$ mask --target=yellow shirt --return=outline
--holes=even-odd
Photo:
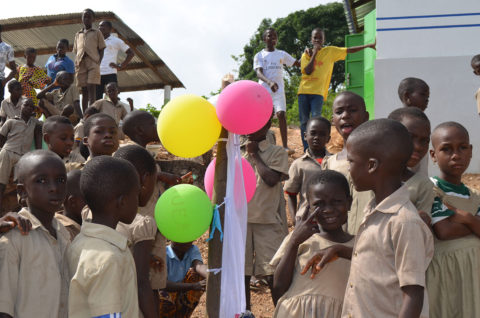
[[[333,66],[336,61],[343,60],[346,58],[347,52],[347,48],[343,48],[332,46],[328,46],[321,49],[316,55],[314,69],[310,75],[307,75],[304,70],[311,58],[308,54],[303,53],[301,59],[301,67],[302,73],[301,80],[298,91],[298,94],[307,94],[322,95],[325,101],[328,95],[328,91],[333,70]]]

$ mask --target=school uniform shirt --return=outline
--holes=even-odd
[[[104,51],[104,55],[101,62],[100,67],[100,74],[103,75],[113,74],[117,74],[117,69],[109,66],[111,62],[112,63],[117,64],[117,56],[119,51],[126,52],[130,47],[126,45],[124,41],[117,37],[111,34],[110,36],[104,39],[106,47]]]
[[[64,161],[65,165],[72,163],[76,163],[85,164],[86,161],[84,157],[77,151],[71,151],[69,155],[68,156],[63,158],[63,163]]]
[[[8,44],[4,42],[0,42],[0,79],[4,79],[5,77],[5,68],[7,64],[13,61],[14,61],[14,51],[12,47]]]
[[[36,118],[32,117],[26,123],[22,118],[17,117],[13,119],[8,119],[0,129],[0,134],[6,137],[7,139],[1,150],[7,150],[16,154],[22,155],[29,151],[31,148],[34,137],[35,128],[41,126],[41,124]]]
[[[275,49],[274,51],[270,52],[264,49],[255,55],[254,60],[254,70],[262,68],[264,76],[268,79],[278,84],[278,90],[274,93],[284,93],[283,65],[291,66],[295,63],[296,59],[286,52],[282,50]],[[263,85],[271,94],[272,92],[270,86],[265,82],[259,79],[259,83]]]
[[[374,199],[369,203],[365,210],[365,217],[356,236],[351,263],[350,274],[345,294],[342,312],[342,317],[369,317],[396,318],[400,312],[403,299],[402,286],[415,285],[424,287],[424,302],[421,317],[428,318],[428,300],[425,273],[433,256],[433,237],[431,231],[419,216],[418,212],[409,199],[409,194],[406,187],[402,186],[377,205]]]
[[[182,260],[180,260],[174,251],[170,244],[169,246],[166,247],[166,255],[168,274],[168,281],[175,282],[182,282],[189,269],[192,267],[192,261],[197,260],[203,262],[199,249],[196,245],[192,245],[190,249],[185,253]]]
[[[68,104],[73,106],[75,102],[80,100],[78,89],[75,85],[71,85],[64,91],[60,88],[55,89],[52,91],[46,94],[47,97],[52,99],[54,106],[61,112]]]
[[[307,66],[311,59],[310,55],[303,53],[301,59],[301,73],[302,71],[301,79],[298,91],[298,94],[307,94],[322,95],[325,101],[327,99],[334,63],[341,60],[345,60],[347,53],[347,48],[331,46],[327,46],[318,51],[315,57],[315,63],[313,72],[309,75],[305,73],[305,67]]]
[[[0,111],[0,117],[4,117],[7,119],[11,119],[16,117],[16,116],[20,117],[21,115],[21,106],[26,98],[22,96],[21,96],[16,104],[13,103],[10,96],[2,101]]]
[[[127,114],[127,112],[123,103],[119,99],[115,105],[107,96],[107,98],[98,100],[93,104],[90,106],[99,110],[99,112],[104,113],[110,116],[116,121],[117,125],[121,122],[119,121],[124,118]]]
[[[298,209],[296,215],[298,217],[302,216],[306,209],[308,211],[308,203],[306,197],[307,186],[310,179],[314,174],[322,170],[321,165],[323,158],[320,158],[320,160],[315,159],[312,155],[309,149],[307,149],[304,155],[298,159],[294,160],[289,170],[289,179],[285,182],[284,187],[284,191],[290,194],[299,194],[300,199],[298,203]],[[329,153],[325,154],[329,156]]]
[[[263,161],[269,168],[278,172],[281,174],[280,182],[272,187],[266,184],[258,172],[258,170],[253,160],[245,149],[243,149],[243,156],[252,166],[255,172],[256,178],[256,190],[254,196],[248,204],[248,223],[258,223],[265,224],[282,223],[286,225],[285,207],[281,181],[288,179],[288,156],[283,147],[273,145],[266,140],[263,140],[257,144],[259,148],[258,154]],[[278,207],[283,203],[283,212],[278,213]]]
[[[407,189],[409,193],[410,199],[418,211],[422,211],[430,214],[434,200],[435,194],[433,189],[434,185],[429,178],[417,173],[407,180],[404,184]]]
[[[109,227],[103,225],[87,222],[83,222],[80,233],[72,243],[67,253],[68,265],[72,276],[70,284],[69,297],[69,318],[77,318],[94,317],[114,313],[121,313],[123,317],[139,317],[138,295],[135,264],[132,255],[127,246],[127,239],[121,234]]]
[[[103,35],[100,31],[96,29],[91,28],[87,30],[82,29],[75,34],[73,49],[73,53],[76,53],[75,60],[75,65],[79,66],[81,61],[85,56],[89,56],[96,64],[100,63],[100,56],[98,51],[106,47]]]
[[[13,317],[66,318],[68,313],[68,294],[69,274],[65,254],[70,241],[70,236],[63,226],[54,217],[51,224],[56,233],[56,239],[50,233],[34,215],[24,208],[18,214],[31,222],[32,228],[27,235],[22,235],[16,227],[0,237],[0,311]]]
[[[66,216],[61,212],[57,212],[56,214],[55,212],[55,219],[62,224],[69,233],[70,235],[70,241],[74,241],[72,240],[79,234],[82,226],[70,218]]]

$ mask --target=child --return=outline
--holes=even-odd
[[[78,150],[78,149],[83,142],[84,134],[84,121],[89,117],[100,112],[97,109],[92,107],[88,107],[85,111],[83,115],[83,116],[78,123],[74,128],[74,136],[75,140],[74,143],[73,150]]]
[[[463,174],[468,167],[472,156],[472,147],[470,143],[468,131],[461,125],[455,122],[446,122],[437,126],[432,133],[432,144],[433,148],[430,152],[431,158],[439,166],[441,176],[432,178],[435,185],[435,200],[431,211],[433,230],[437,239],[435,241],[435,253],[431,264],[427,272],[427,284],[429,294],[431,317],[478,317],[480,313],[480,270],[480,221],[478,216],[480,211],[480,195],[475,191],[466,187],[461,181]]]
[[[0,154],[0,207],[2,200],[3,194],[8,183],[12,172],[15,166],[21,157],[30,150],[30,149],[34,140],[36,149],[41,149],[41,124],[36,118],[32,117],[34,107],[32,99],[28,98],[23,100],[21,107],[21,118],[17,117],[13,119],[8,119],[0,130],[0,145],[1,149]]]
[[[81,212],[85,205],[85,202],[82,195],[80,191],[80,182],[81,170],[73,170],[67,174],[67,181],[66,194],[65,199],[63,203],[64,208],[63,211],[55,213],[55,218],[66,228],[70,235],[71,242],[80,232],[82,221]]]
[[[297,219],[303,215],[308,206],[306,198],[308,180],[317,172],[321,170],[321,162],[327,153],[325,147],[330,138],[330,131],[331,123],[326,119],[322,117],[312,117],[307,123],[305,135],[308,145],[304,155],[293,162],[289,170],[289,179],[285,182],[284,191],[288,195],[287,200],[292,219],[294,223]],[[297,195],[300,195],[299,203],[297,208]]]
[[[69,49],[69,41],[66,39],[61,39],[57,42],[56,49],[57,53],[49,57],[44,67],[47,69],[47,74],[52,80],[54,82],[59,71],[66,71],[67,73],[74,74],[75,70],[74,62],[65,54]]]
[[[58,72],[55,81],[40,92],[37,96],[40,100],[39,105],[47,118],[53,115],[60,115],[68,117],[71,121],[75,125],[82,116],[82,112],[80,108],[79,95],[78,91],[75,85],[73,85],[73,75],[64,71]]]
[[[345,145],[347,139],[354,130],[361,124],[368,120],[369,115],[366,109],[364,101],[362,97],[352,92],[345,91],[338,94],[333,103],[332,110],[332,122],[336,129],[342,137]],[[322,169],[328,169],[335,170],[345,175],[350,184],[352,197],[352,205],[348,217],[347,225],[348,233],[355,235],[363,218],[363,211],[368,202],[372,199],[373,195],[371,191],[359,192],[354,188],[349,172],[349,168],[347,158],[347,151],[345,147],[342,151],[330,156],[326,156],[322,162]]]
[[[342,258],[331,264],[327,264],[314,279],[304,275],[302,271],[311,257],[319,251],[334,245],[346,247],[351,250],[354,242],[353,236],[343,231],[342,226],[347,220],[347,214],[351,204],[350,189],[347,180],[341,173],[331,170],[315,172],[309,181],[306,192],[309,207],[301,217],[294,230],[283,242],[270,264],[275,267],[274,281],[272,293],[278,301],[273,317],[306,317],[322,317],[339,318],[341,314],[343,299],[350,269],[350,261]],[[318,225],[320,225],[323,231],[319,233]]]
[[[0,126],[4,124],[7,119],[12,119],[18,116],[19,118],[21,115],[21,106],[26,98],[22,96],[23,91],[22,86],[17,80],[13,79],[8,82],[7,87],[10,93],[10,97],[2,101],[0,111]]]
[[[282,188],[282,181],[288,179],[288,156],[282,147],[270,144],[266,140],[266,135],[271,125],[271,119],[258,131],[247,136],[249,141],[242,149],[243,155],[249,162],[255,171],[257,182],[255,195],[248,204],[248,215],[245,262],[245,285],[247,310],[250,310],[250,279],[252,275],[258,278],[264,278],[272,289],[273,271],[269,263],[288,232],[286,218],[285,205]]]
[[[67,298],[69,279],[68,268],[64,258],[69,242],[69,234],[65,229],[54,217],[55,211],[61,209],[65,194],[66,183],[66,172],[63,164],[56,154],[46,150],[37,150],[24,155],[18,163],[18,179],[17,190],[22,200],[26,201],[27,207],[20,210],[19,215],[29,220],[33,226],[27,235],[22,235],[19,229],[15,228],[0,237],[0,294],[2,295],[0,303],[0,317],[42,317],[46,318],[59,317],[67,317]]]
[[[471,61],[471,66],[475,75],[480,76],[480,54],[478,54],[473,57]],[[475,98],[477,106],[477,111],[480,116],[480,87],[475,94]]]
[[[272,28],[267,28],[263,34],[263,40],[266,44],[266,48],[256,54],[254,60],[254,68],[261,84],[269,91],[272,97],[275,112],[279,122],[281,136],[284,149],[288,152],[289,155],[294,153],[294,150],[288,148],[287,139],[286,106],[286,101],[284,89],[283,70],[283,65],[290,66],[299,66],[300,63],[290,55],[284,51],[275,49],[277,42],[277,32]]]
[[[116,230],[124,235],[128,239],[128,243],[135,261],[137,275],[139,302],[140,310],[144,317],[158,317],[158,312],[155,299],[156,294],[150,283],[149,276],[152,250],[157,232],[156,222],[154,218],[154,208],[155,204],[158,199],[158,190],[156,196],[152,198],[156,183],[157,177],[156,163],[154,159],[147,150],[137,145],[128,145],[117,150],[114,155],[115,158],[125,159],[135,167],[140,178],[140,182],[141,190],[139,196],[139,207],[137,215],[131,224],[118,223]],[[153,205],[150,204],[150,210],[147,214],[141,213],[141,207],[144,207],[153,200]]]
[[[18,80],[22,86],[24,96],[33,100],[34,106],[38,106],[38,101],[36,91],[35,89],[42,89],[51,82],[51,78],[47,75],[43,69],[34,65],[36,58],[36,50],[30,47],[25,49],[25,54],[26,64],[18,67]]]
[[[417,209],[420,215],[427,225],[430,225],[430,213],[434,198],[433,185],[429,178],[419,173],[414,173],[411,169],[416,166],[427,154],[430,141],[430,122],[427,116],[420,109],[413,107],[402,107],[392,112],[387,118],[395,120],[403,124],[407,129],[412,139],[413,145],[413,152],[407,164],[407,168],[404,172],[402,179],[410,194],[410,199]]]
[[[76,33],[73,48],[73,52],[75,55],[75,70],[77,86],[82,88],[82,109],[84,110],[95,102],[96,94],[96,85],[100,85],[100,64],[103,57],[105,47],[106,47],[102,33],[98,30],[91,27],[95,17],[94,11],[90,9],[85,9],[82,14],[83,29]]]
[[[200,298],[205,290],[207,273],[207,266],[203,262],[200,252],[197,246],[192,244],[192,242],[186,243],[171,242],[166,251],[166,255],[168,275],[167,285],[165,289],[159,292],[159,304],[160,316],[165,318],[170,317],[190,317],[198,304]]]
[[[418,108],[423,111],[427,108],[430,94],[429,87],[426,82],[418,78],[410,77],[402,80],[399,85],[398,89],[398,93],[399,97],[402,102],[404,107],[414,107]]]
[[[85,136],[82,142],[89,148],[90,157],[93,157],[103,155],[111,156],[118,148],[119,144],[118,135],[118,127],[114,119],[108,115],[103,113],[99,113],[91,116],[84,122],[84,130]]]
[[[97,109],[102,113],[105,113],[115,119],[118,126],[120,122],[127,114],[126,105],[120,101],[118,97],[119,91],[117,83],[111,82],[105,86],[105,91],[107,95],[107,98],[98,100],[91,106]]]
[[[347,53],[354,53],[369,47],[375,49],[375,43],[367,45],[345,48],[330,46],[323,47],[325,40],[325,35],[323,30],[319,28],[315,28],[312,32],[311,37],[311,41],[313,45],[313,49],[308,49],[302,54],[301,61],[301,71],[302,75],[298,91],[298,95],[299,117],[301,125],[301,134],[304,150],[308,146],[304,137],[307,122],[310,116],[314,117],[322,115],[322,108],[324,101],[326,101],[330,84],[333,67],[335,62],[346,58]]]
[[[342,317],[356,316],[363,317],[428,317],[428,301],[425,295],[425,273],[433,255],[433,238],[429,228],[421,219],[416,209],[410,201],[408,191],[402,184],[402,176],[412,153],[412,141],[407,129],[400,123],[387,119],[379,119],[366,122],[353,131],[346,143],[351,178],[357,191],[373,191],[375,196],[366,207],[365,214],[355,240],[349,278],[342,311]],[[346,255],[338,254],[341,258]]]
[[[91,210],[93,217],[91,221],[82,223],[81,231],[72,243],[67,253],[68,266],[72,274],[69,293],[69,318],[106,316],[123,317],[139,317],[137,286],[135,265],[132,255],[127,246],[127,238],[114,230],[119,221],[128,224],[133,221],[137,212],[140,188],[138,175],[132,164],[125,160],[106,156],[98,156],[93,158],[85,165],[80,178],[80,189],[86,203]]]

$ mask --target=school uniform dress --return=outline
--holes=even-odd
[[[54,218],[63,225],[70,235],[70,241],[74,241],[72,240],[79,234],[82,226],[70,218],[66,216],[60,212],[56,212]]]
[[[480,317],[480,240],[478,236],[471,234],[460,238],[449,240],[435,240],[435,253],[427,273],[427,283],[431,312],[431,317],[439,318],[464,317]],[[455,214],[444,205],[446,203],[458,209],[464,210],[473,215],[480,215],[480,197],[479,193],[463,185],[454,185],[435,176],[432,180],[434,182],[435,200],[431,211],[432,225]]]
[[[410,200],[407,188],[402,186],[377,205],[373,198],[365,210],[365,217],[356,236],[352,258],[349,278],[345,294],[345,298],[342,311],[342,317],[369,317],[396,318],[400,312],[403,299],[401,287],[411,285],[426,287],[425,278],[425,273],[433,255],[433,237],[431,231],[419,216],[418,212]],[[421,316],[425,318],[429,317],[427,292],[425,288],[424,303]]]
[[[301,217],[305,211],[308,211],[308,203],[306,197],[309,180],[317,173],[322,170],[321,165],[323,158],[315,159],[312,155],[310,149],[307,149],[304,155],[293,161],[289,169],[289,179],[285,183],[283,188],[286,193],[295,195],[299,194],[298,211],[297,209],[296,217]],[[330,155],[328,152],[326,155]]]
[[[67,253],[67,258],[71,276],[69,295],[69,318],[80,318],[100,316],[106,314],[121,313],[123,317],[139,317],[139,311],[136,272],[133,256],[128,248],[126,237],[109,227],[103,225],[87,222],[83,222],[80,232],[72,243]]]
[[[52,225],[56,233],[56,239],[50,233],[34,215],[24,208],[18,214],[29,220],[33,226],[28,235],[22,235],[16,227],[0,237],[0,311],[13,317],[64,318],[68,317],[68,296],[69,274],[65,254],[70,242],[70,237],[68,232],[56,219],[52,219]]]
[[[13,103],[10,96],[2,101],[0,111],[0,117],[3,117],[7,119],[12,119],[16,117],[20,117],[21,115],[21,106],[26,98],[22,96],[21,96],[15,105],[14,103]]]
[[[278,318],[304,317],[309,318],[325,317],[332,318],[340,318],[341,314],[344,296],[350,270],[350,260],[339,258],[334,261],[329,263],[311,280],[309,273],[302,275],[300,274],[307,262],[321,250],[339,244],[353,248],[354,239],[344,243],[339,243],[333,242],[323,237],[319,234],[314,234],[308,239],[299,245],[291,285],[284,295],[279,299],[273,317]],[[275,269],[285,254],[287,246],[291,238],[291,233],[285,239],[270,263]]]
[[[434,185],[429,178],[417,172],[416,174],[406,181],[404,184],[408,191],[410,199],[418,211],[422,211],[430,214],[431,209],[435,198],[435,194],[433,189]]]
[[[75,68],[76,82],[78,87],[86,87],[88,83],[97,85],[100,84],[100,56],[98,51],[103,49],[106,47],[103,35],[99,30],[91,28],[87,30],[82,29],[76,33],[73,47],[73,51],[75,55]]]
[[[364,218],[364,212],[365,208],[374,196],[373,191],[357,191],[355,188],[349,172],[349,164],[346,158],[346,148],[343,151],[331,156],[326,156],[322,162],[322,168],[327,169],[334,170],[341,173],[346,177],[349,184],[351,196],[352,196],[352,203],[349,213],[348,211],[347,230],[349,234],[356,235],[361,224]]]
[[[247,159],[254,169],[256,176],[256,191],[252,199],[248,204],[248,216],[246,246],[245,267],[245,275],[250,276],[254,275],[259,276],[273,275],[273,270],[269,263],[286,235],[288,234],[284,195],[283,194],[281,181],[288,179],[288,156],[283,147],[273,145],[266,140],[262,140],[258,145],[259,149],[258,154],[265,164],[271,169],[280,173],[281,177],[280,181],[272,187],[266,184],[261,177],[253,160],[242,146],[243,157]]]

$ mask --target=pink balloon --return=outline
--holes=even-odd
[[[242,168],[244,180],[244,185],[246,197],[248,203],[253,197],[255,193],[256,189],[256,178],[255,173],[251,165],[246,159],[242,158]],[[212,199],[213,191],[216,158],[214,158],[209,165],[206,170],[204,178],[204,182],[205,190],[209,198]],[[236,179],[240,176],[239,164],[235,171]]]
[[[269,93],[261,84],[247,80],[242,80],[228,85],[220,94],[217,101],[216,108],[217,116],[223,127],[233,133],[242,135],[254,133],[263,127],[272,115],[273,107],[272,99]]]

